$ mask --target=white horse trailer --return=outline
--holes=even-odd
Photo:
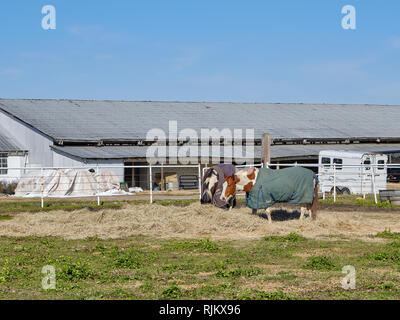
[[[362,194],[377,193],[381,190],[386,190],[387,172],[387,165],[388,157],[384,154],[344,151],[325,150],[319,152],[319,180],[322,193],[333,193],[335,185],[336,187],[336,193],[343,194]]]

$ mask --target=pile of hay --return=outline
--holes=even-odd
[[[147,235],[162,238],[199,238],[222,239],[251,239],[258,238],[268,235],[283,235],[292,232],[296,232],[308,238],[322,238],[334,235],[339,235],[351,238],[363,238],[372,240],[367,236],[389,228],[394,232],[400,232],[400,220],[397,213],[353,212],[342,212],[320,211],[315,222],[309,218],[299,221],[299,212],[290,208],[288,212],[279,210],[272,213],[273,224],[268,224],[264,215],[252,215],[250,208],[236,208],[231,211],[220,209],[210,205],[202,205],[196,203],[185,207],[153,205],[128,205],[121,210],[107,209],[98,211],[78,210],[70,212],[60,211],[29,213],[17,213],[13,219],[0,221],[0,235],[9,236],[58,236],[68,239],[78,239],[96,236],[100,238],[117,238],[135,235]]]

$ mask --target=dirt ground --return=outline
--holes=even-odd
[[[308,217],[303,220],[299,220],[299,207],[276,207],[272,214],[273,224],[268,224],[265,216],[260,210],[258,215],[252,215],[250,209],[243,206],[229,211],[217,208],[210,205],[201,205],[197,202],[188,206],[134,205],[126,205],[122,210],[106,209],[98,211],[83,209],[70,212],[58,211],[33,213],[29,212],[16,214],[11,220],[0,220],[0,236],[58,236],[68,239],[82,239],[87,237],[112,238],[119,238],[138,234],[164,238],[199,238],[222,239],[251,239],[258,238],[268,235],[280,235],[296,232],[308,238],[321,239],[334,239],[339,237],[343,239],[361,239],[369,241],[379,241],[369,236],[390,228],[391,232],[400,232],[400,212],[374,208],[374,210],[360,210],[355,211],[348,208],[334,210],[330,207],[322,207],[315,222]]]

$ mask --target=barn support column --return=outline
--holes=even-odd
[[[164,173],[163,162],[161,162],[161,180],[160,178],[161,182],[160,180],[161,185],[160,190],[164,191],[165,187],[164,189],[165,184],[164,177]]]

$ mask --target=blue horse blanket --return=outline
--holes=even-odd
[[[312,171],[308,169],[300,167],[292,167],[279,170],[274,170],[266,168],[260,168],[255,184],[246,196],[246,205],[253,209],[266,209],[268,208],[277,202],[287,202],[291,204],[311,204],[314,199],[314,179],[315,181],[315,186],[318,182],[316,174]]]

